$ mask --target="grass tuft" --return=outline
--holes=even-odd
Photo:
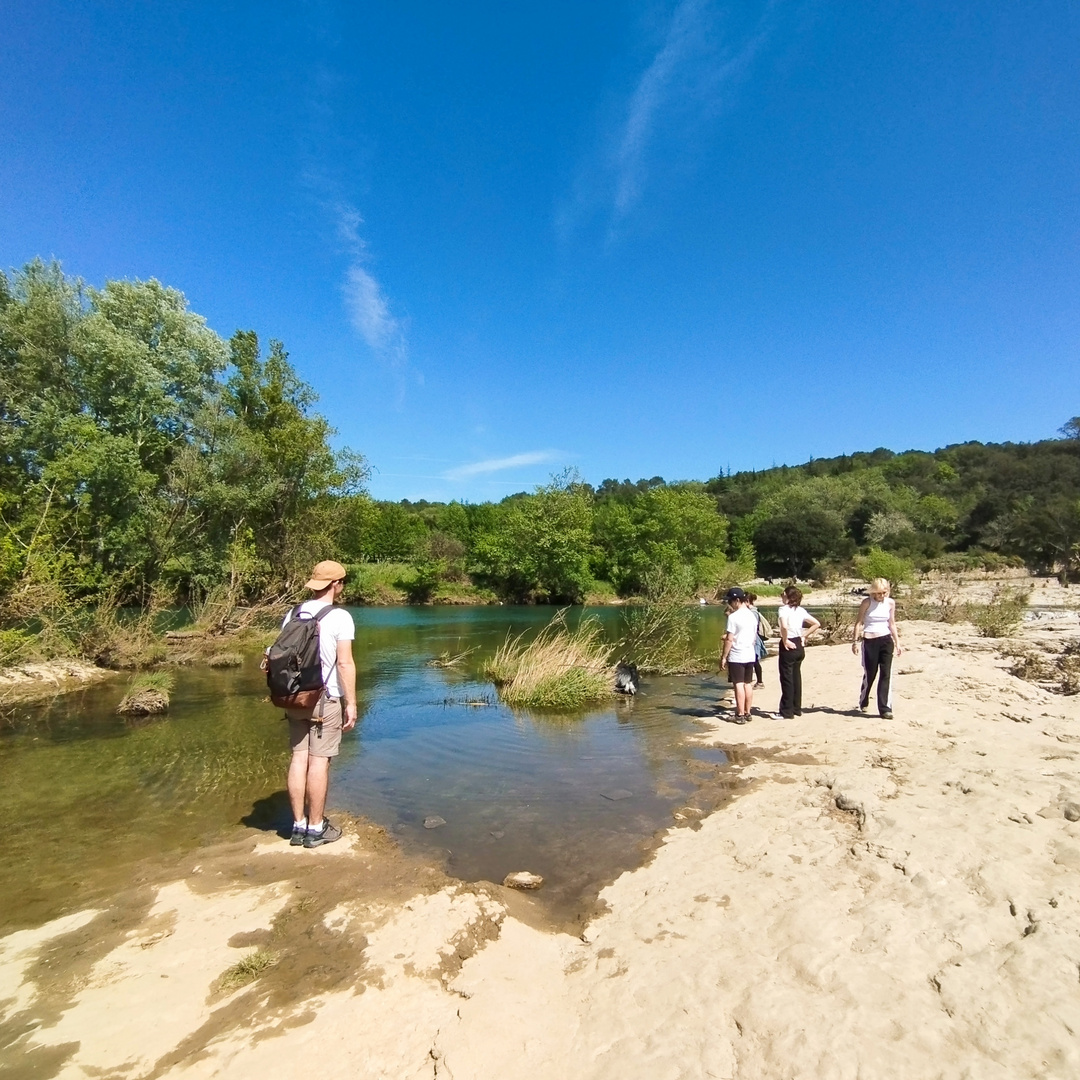
[[[603,630],[599,620],[593,617],[582,620],[573,632],[567,627],[565,609],[556,614],[532,641],[526,642],[523,634],[513,638],[508,637],[485,667],[486,674],[499,688],[500,694],[509,705],[570,710],[602,700],[613,692],[614,669],[610,661],[611,648],[603,639]]]
[[[253,981],[279,961],[278,955],[270,950],[258,949],[257,951],[245,957],[224,971],[217,981],[217,989],[222,992],[229,993]]]
[[[239,667],[243,665],[244,659],[242,653],[232,652],[221,652],[211,655],[207,660],[208,666],[215,668],[222,668]]]
[[[117,707],[117,713],[128,715],[151,715],[166,711],[170,703],[170,695],[173,684],[173,676],[167,672],[152,672],[137,675],[129,683],[127,691]]]

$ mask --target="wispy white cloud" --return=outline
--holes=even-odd
[[[671,17],[662,45],[639,80],[630,99],[616,154],[617,173],[614,198],[615,215],[623,216],[640,197],[644,169],[643,158],[660,110],[676,72],[704,45],[707,29],[708,0],[681,0]]]
[[[459,480],[474,476],[527,466],[552,462],[560,456],[554,451],[536,451],[523,453],[503,458],[487,460],[458,466],[447,471],[444,475],[446,479]]]
[[[342,287],[344,302],[351,324],[371,349],[398,365],[405,364],[408,353],[404,323],[392,313],[390,303],[380,283],[368,268],[369,256],[361,231],[363,220],[356,208],[346,203],[338,203],[335,207],[338,234],[350,254],[350,261]]]
[[[582,218],[598,211],[608,219],[608,241],[614,240],[621,222],[634,210],[650,184],[674,156],[682,160],[697,152],[708,136],[709,126],[728,102],[734,84],[741,80],[770,36],[774,11],[783,0],[765,0],[756,17],[740,11],[735,15],[712,0],[679,0],[665,23],[660,41],[617,114],[610,120],[602,140],[603,155],[578,175],[571,200],[556,212],[556,226],[565,237]],[[732,26],[741,19],[741,28]]]

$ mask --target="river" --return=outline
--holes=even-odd
[[[725,685],[717,675],[646,679],[640,695],[574,714],[514,711],[501,704],[493,686],[481,677],[482,664],[508,633],[537,629],[554,614],[549,607],[354,608],[360,721],[333,767],[330,808],[365,816],[386,828],[405,849],[430,859],[464,880],[500,880],[508,872],[527,869],[545,876],[544,901],[567,913],[620,873],[640,864],[658,831],[724,766],[723,753],[687,744],[697,718],[710,713]],[[131,883],[163,859],[250,828],[271,832],[289,819],[282,783],[288,755],[285,724],[265,698],[265,685],[254,654],[238,669],[216,670],[201,666],[177,669],[171,709],[164,717],[134,723],[114,714],[127,680],[122,677],[41,704],[10,709],[0,718],[0,809],[4,822],[4,856],[0,863],[0,928],[33,925]],[[710,607],[700,613],[698,632],[701,652],[715,654],[723,628],[723,609]],[[433,656],[472,650],[464,665],[446,670],[427,666]],[[620,609],[595,609],[612,641],[621,636]],[[423,822],[437,816],[446,824],[426,829]]]

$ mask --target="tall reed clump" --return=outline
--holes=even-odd
[[[708,669],[710,662],[694,653],[699,619],[699,605],[690,603],[693,582],[681,573],[656,569],[645,575],[642,603],[624,609],[625,638],[623,644],[624,658],[634,663],[641,672],[663,675],[696,673]]]
[[[988,603],[984,605],[968,605],[968,616],[981,636],[993,638],[1007,637],[1015,634],[1021,625],[1031,592],[1030,587],[1016,587],[1012,588],[998,585],[994,590]]]
[[[485,673],[497,686],[504,701],[516,706],[561,709],[573,709],[602,700],[613,692],[614,669],[610,661],[611,647],[603,639],[603,628],[596,617],[585,618],[573,631],[566,625],[566,614],[564,610],[557,613],[532,641],[526,642],[523,634],[505,640],[485,667]]]

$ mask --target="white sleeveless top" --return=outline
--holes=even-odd
[[[881,601],[871,599],[864,620],[863,637],[868,638],[888,637],[891,633],[889,622],[893,609],[894,600],[888,597]]]

